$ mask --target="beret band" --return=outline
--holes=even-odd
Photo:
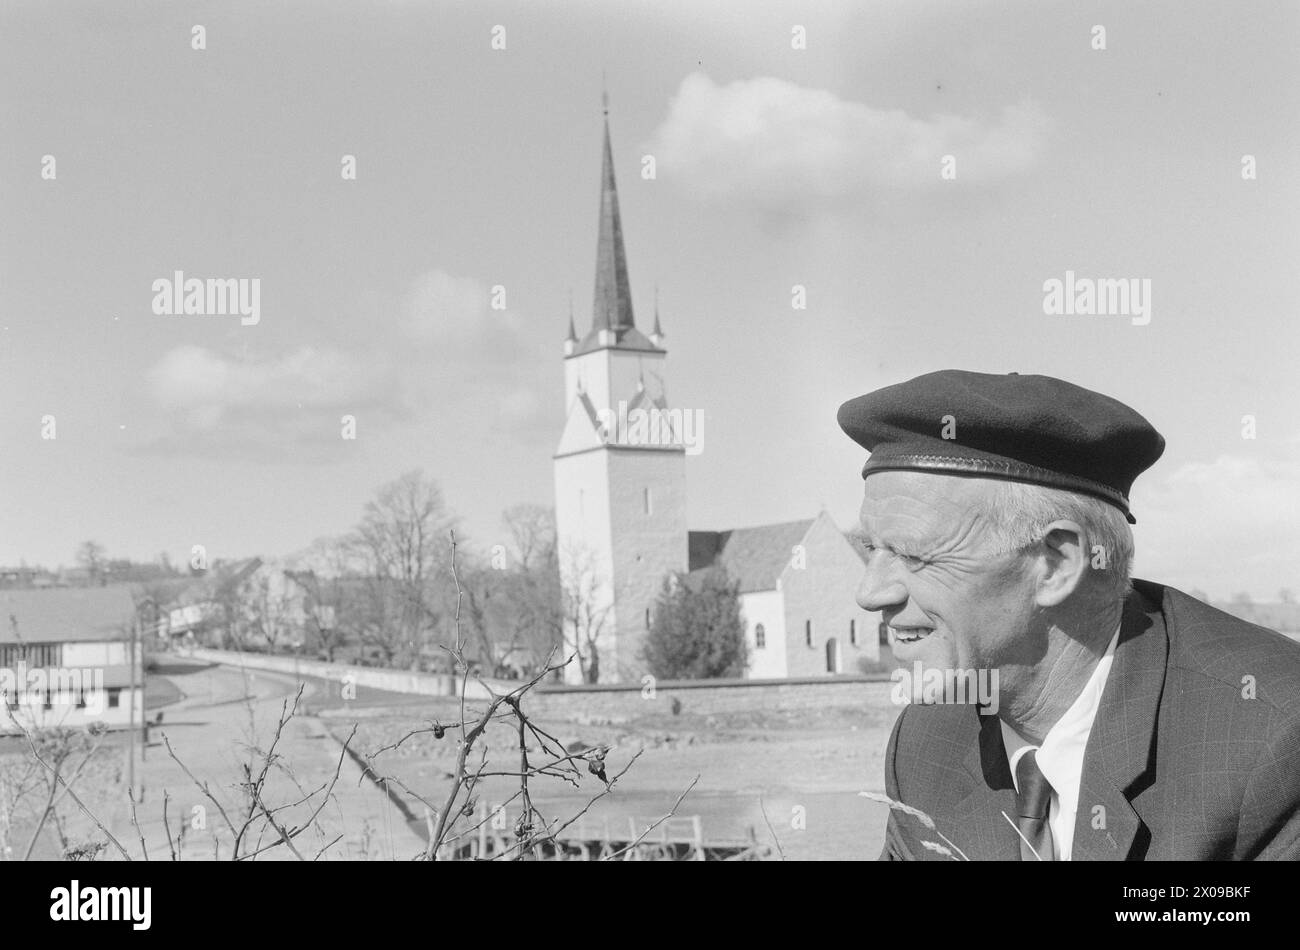
[[[1127,496],[1105,485],[1085,478],[1063,474],[1023,463],[1009,461],[967,457],[905,454],[878,460],[870,458],[861,470],[863,479],[872,471],[923,469],[944,474],[970,475],[1030,483],[1094,496],[1119,508],[1130,523],[1137,523],[1129,509]]]

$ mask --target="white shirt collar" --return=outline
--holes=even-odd
[[[1117,628],[1090,678],[1074,702],[1047,732],[1040,747],[1030,744],[1004,721],[1000,722],[1003,740],[1012,776],[1015,781],[1016,766],[1021,756],[1035,748],[1037,764],[1053,790],[1049,815],[1058,860],[1070,860],[1074,826],[1087,741],[1100,704],[1118,640],[1121,624]]]

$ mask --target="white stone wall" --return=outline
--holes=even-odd
[[[616,410],[619,400],[631,401],[638,389],[638,382],[643,379],[648,393],[653,397],[662,396],[666,357],[661,353],[605,349],[565,359],[565,413],[572,411],[579,381],[596,409],[607,408]]]
[[[567,589],[592,589],[598,611],[612,603],[614,571],[611,544],[610,488],[608,474],[608,450],[600,449],[556,459],[554,464],[556,500],[557,547],[562,585]],[[613,651],[613,618],[606,615],[605,627],[596,641],[599,652]],[[564,669],[566,682],[581,683],[581,670],[576,659]],[[576,633],[570,620],[566,616],[565,629],[566,656],[572,651]]]
[[[748,652],[748,664],[745,677],[754,679],[786,677],[787,673],[785,615],[784,597],[781,592],[773,590],[740,594],[741,611],[744,619]],[[765,646],[762,650],[756,647],[756,627],[761,623],[765,628]]]
[[[612,547],[616,604],[616,630],[615,655],[602,657],[601,681],[618,682],[639,678],[646,670],[640,654],[647,629],[646,610],[652,611],[666,577],[672,572],[684,572],[688,567],[688,541],[684,452],[659,450],[609,451]],[[645,512],[645,489],[651,492],[650,513]]]
[[[92,667],[127,666],[129,651],[127,642],[70,642],[64,644],[62,650],[62,666],[71,668]]]
[[[460,679],[449,675],[364,667],[286,656],[195,648],[181,653],[190,658],[247,669],[264,670],[298,678],[314,677],[331,683],[330,689],[340,689],[348,683],[387,691],[434,696],[460,696]],[[472,678],[464,685],[467,698],[480,701],[492,698],[483,682],[503,692],[516,688],[519,682],[486,679],[481,683]]]
[[[63,691],[53,693],[49,709],[45,707],[44,696],[34,693],[23,693],[12,713],[26,729],[34,729],[60,726],[70,728],[84,727],[99,722],[111,728],[123,728],[129,725],[132,715],[137,726],[141,723],[141,711],[144,691],[138,685],[134,691],[126,687],[99,690],[97,695],[86,695],[84,705],[78,706],[78,697],[71,692]],[[22,731],[6,716],[0,719],[0,733],[16,734]],[[134,696],[134,707],[130,704]]]
[[[596,642],[602,683],[638,677],[645,669],[639,655],[646,630],[646,610],[652,608],[667,573],[688,569],[684,452],[671,450],[639,450],[617,447],[561,456],[555,460],[556,524],[562,583],[571,588],[588,587],[593,578],[600,593],[592,599],[604,622]],[[663,396],[664,355],[606,349],[565,360],[567,424],[572,426],[579,381],[597,411],[607,409],[617,412],[619,401],[633,401],[642,382],[651,396]],[[566,682],[580,682],[582,671],[576,661],[565,669]],[[566,617],[566,642],[573,644],[580,634]],[[651,511],[646,513],[646,488],[651,491]],[[586,585],[578,582],[583,573],[590,579]]]
[[[877,630],[881,615],[864,611],[856,604],[855,595],[865,573],[865,565],[829,516],[824,511],[814,522],[803,542],[803,568],[788,565],[781,578],[781,589],[785,596],[787,676],[827,675],[827,641],[832,638],[837,641],[841,673],[859,673],[858,658],[879,659]],[[811,619],[813,623],[813,645],[808,647],[805,637],[805,622]],[[851,644],[850,621],[856,625],[857,645]]]

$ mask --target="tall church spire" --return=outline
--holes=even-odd
[[[612,330],[616,335],[635,326],[615,179],[608,119],[608,94],[602,91],[604,118],[603,160],[593,314],[593,330]]]

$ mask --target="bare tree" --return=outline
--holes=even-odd
[[[606,581],[601,574],[593,552],[583,546],[570,546],[560,553],[560,578],[565,650],[576,654],[583,681],[592,684],[600,682],[600,638],[607,628],[612,608],[612,601],[608,595]]]
[[[564,613],[553,510],[534,505],[518,505],[507,510],[502,517],[513,543],[512,559],[508,560],[505,571],[498,571],[501,590],[497,598],[495,620],[503,655],[514,666],[522,669],[529,675],[542,666],[563,643]]]
[[[107,561],[105,546],[93,540],[87,540],[78,547],[75,555],[77,563],[87,570],[92,584],[100,584]]]
[[[422,653],[437,642],[445,620],[447,557],[442,540],[457,522],[448,511],[438,485],[416,469],[381,487],[365,508],[362,521],[350,539],[366,581],[358,607],[357,632],[364,642],[378,648],[390,664],[402,656],[415,668]]]
[[[263,573],[257,573],[245,579],[237,588],[238,612],[236,622],[239,642],[246,644],[256,644],[271,653],[295,642],[300,631],[290,595],[285,589],[283,579]]]
[[[518,564],[526,570],[543,567],[549,561],[554,559],[556,542],[556,527],[553,509],[531,504],[520,504],[508,508],[503,514],[503,520],[511,537]]]

